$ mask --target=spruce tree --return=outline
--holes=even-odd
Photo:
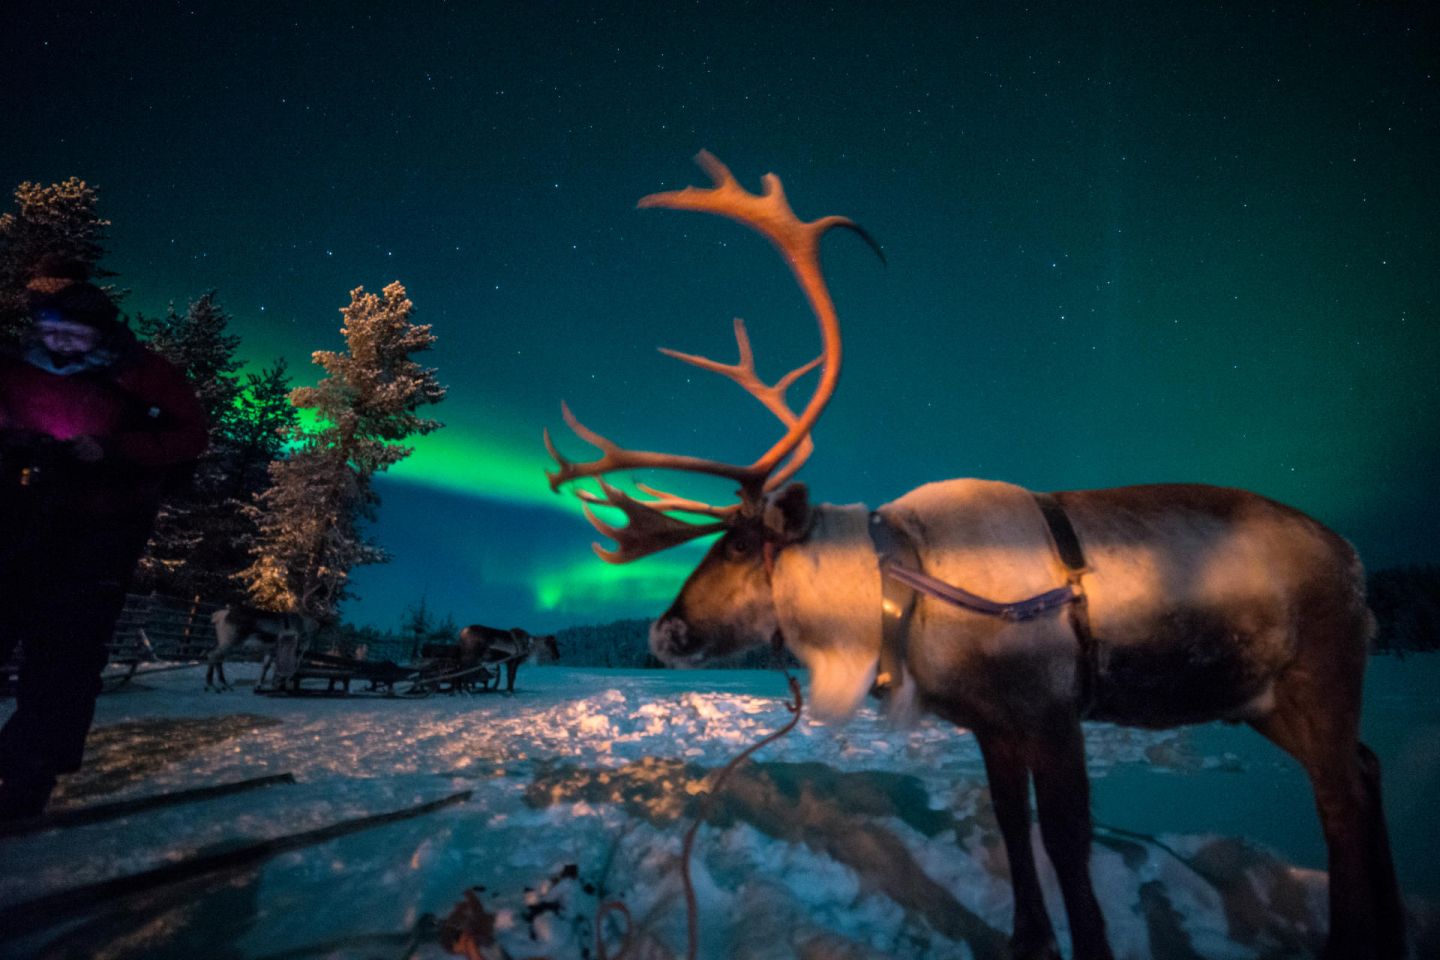
[[[401,634],[411,642],[409,656],[412,661],[419,657],[424,644],[430,641],[435,629],[433,618],[428,609],[427,598],[423,595],[414,607],[407,607],[402,615]]]
[[[241,338],[229,332],[230,318],[218,302],[218,293],[211,289],[191,303],[183,315],[177,314],[172,302],[165,317],[158,319],[136,317],[136,332],[154,350],[184,372],[207,415],[211,427],[212,441],[225,441],[233,434],[237,400],[241,391],[238,374],[241,362],[235,357]]]
[[[239,413],[236,426],[236,440],[244,447],[254,451],[257,458],[265,463],[279,458],[288,437],[299,423],[298,413],[289,398],[291,390],[287,363],[282,356],[271,366],[263,369],[258,373],[247,373],[245,386],[239,400]]]
[[[436,430],[442,425],[415,412],[421,407],[439,402],[445,394],[432,369],[423,367],[410,356],[429,349],[435,340],[429,326],[412,324],[413,305],[401,283],[393,282],[378,296],[357,288],[351,292],[351,303],[342,309],[345,352],[317,351],[311,357],[327,374],[317,385],[290,392],[295,407],[316,412],[316,427],[297,431],[298,447],[287,460],[270,465],[271,486],[261,496],[254,512],[259,531],[251,565],[239,574],[257,605],[272,609],[299,610],[326,623],[336,619],[339,604],[348,596],[349,572],[358,565],[385,561],[384,551],[364,536],[363,523],[374,518],[379,499],[373,488],[372,477],[410,454],[404,439]]]
[[[93,277],[101,278],[115,275],[97,266],[105,251],[105,232],[111,222],[98,216],[98,195],[97,190],[76,176],[65,181],[44,186],[34,182],[21,182],[14,191],[15,210],[0,214],[0,341],[16,338],[28,320],[24,299],[24,289],[41,257],[48,254],[85,264]]]
[[[254,497],[268,485],[268,464],[282,452],[284,440],[279,432],[294,425],[298,417],[286,398],[288,387],[283,360],[259,375],[249,373],[245,387],[240,382],[239,337],[229,332],[230,320],[212,289],[191,303],[183,315],[172,305],[164,318],[137,317],[136,328],[151,348],[183,370],[210,419],[210,443],[188,482],[172,484],[137,572],[136,587],[182,597],[199,596],[219,604],[244,598],[233,577],[248,565],[257,529],[248,509]]]

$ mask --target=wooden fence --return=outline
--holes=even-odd
[[[154,594],[128,594],[109,644],[110,662],[102,678],[106,689],[112,689],[127,682],[142,663],[158,661],[192,662],[202,660],[215,643],[215,631],[210,618],[219,605],[195,599],[190,601]],[[19,662],[24,656],[23,648],[15,650],[11,661],[0,661],[0,696],[13,695],[18,678]],[[263,651],[238,648],[226,656],[229,660],[260,659]]]
[[[120,616],[110,645],[112,660],[149,659],[184,661],[200,659],[214,646],[216,639],[211,617],[220,605],[203,601],[198,598],[187,600],[155,594],[127,594],[125,605]],[[245,659],[248,652],[237,650],[226,659]]]

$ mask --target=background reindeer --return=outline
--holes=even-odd
[[[236,604],[230,604],[215,611],[211,618],[216,633],[217,643],[207,656],[205,688],[220,691],[232,689],[224,676],[223,662],[228,653],[237,646],[252,641],[259,642],[267,646],[258,683],[263,684],[266,673],[272,666],[279,641],[283,638],[293,638],[297,644],[297,655],[313,633],[317,625],[315,620],[297,613],[276,613]]]
[[[498,667],[503,664],[506,672],[506,691],[513,692],[519,665],[542,651],[552,660],[559,659],[559,650],[555,635],[532,635],[519,627],[502,630],[478,624],[473,624],[462,629],[459,635],[460,659],[462,667],[482,662],[497,666],[496,688],[499,688]]]
[[[823,715],[850,713],[879,676],[898,716],[920,708],[973,730],[984,757],[995,813],[1007,847],[1015,901],[1012,947],[1017,958],[1059,957],[1031,849],[1029,795],[1033,781],[1044,847],[1058,875],[1076,958],[1112,956],[1088,870],[1092,831],[1081,719],[1159,728],[1218,719],[1246,722],[1298,759],[1311,778],[1328,849],[1330,920],[1326,957],[1401,957],[1404,921],[1382,810],[1378,761],[1358,739],[1363,672],[1373,620],[1364,602],[1361,566],[1346,541],[1302,513],[1248,492],[1195,485],[1165,485],[1039,495],[1005,483],[965,479],[927,485],[881,507],[811,505],[803,485],[786,483],[812,452],[811,430],[837,385],[841,356],[839,325],[818,264],[818,241],[831,227],[856,225],[836,216],[804,224],[792,214],[777,177],[766,175],[763,195],[745,192],[716,159],[703,151],[698,158],[716,186],[646,196],[639,205],[705,211],[734,218],[768,237],[789,264],[819,319],[822,357],[768,385],[757,376],[743,323],[735,324],[740,359],[732,365],[666,350],[671,356],[729,377],[767,407],[787,430],[781,439],[749,466],[625,449],[583,426],[562,406],[565,422],[604,455],[588,464],[567,461],[545,437],[559,470],[549,475],[553,490],[580,478],[597,477],[601,493],[577,491],[594,526],[618,545],[596,551],[611,563],[629,561],[706,534],[723,532],[650,633],[652,650],[667,663],[694,662],[779,638],[810,668],[812,705]],[[715,475],[739,484],[740,502],[714,507],[639,485],[643,498],[624,493],[600,477],[635,468],[664,468]],[[786,388],[818,365],[820,383],[799,415],[785,401]],[[629,522],[618,529],[594,516],[590,503],[615,507]]]

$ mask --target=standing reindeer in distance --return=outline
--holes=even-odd
[[[266,673],[272,668],[281,641],[293,641],[298,647],[307,644],[319,625],[313,618],[297,613],[268,611],[233,603],[216,610],[211,617],[217,641],[206,657],[207,665],[205,689],[219,692],[231,689],[224,672],[224,661],[230,651],[251,641],[258,641],[265,649],[258,685],[263,686]]]
[[[458,638],[459,658],[462,666],[484,663],[495,668],[496,690],[500,687],[499,671],[503,665],[506,672],[506,691],[513,693],[517,672],[521,663],[544,658],[552,663],[560,658],[558,644],[555,635],[533,635],[518,626],[505,630],[478,624],[473,624],[461,629]],[[482,681],[482,686],[488,686],[488,681]]]
[[[1156,485],[1038,495],[1003,482],[966,479],[930,483],[878,508],[810,504],[804,485],[787,483],[812,452],[811,429],[836,388],[841,359],[840,326],[819,265],[818,242],[831,227],[859,228],[843,217],[798,221],[772,173],[759,196],[743,189],[720,162],[704,151],[697,158],[715,185],[649,195],[638,206],[713,212],[736,220],[768,237],[790,266],[820,323],[822,355],[770,385],[759,378],[742,321],[734,322],[740,358],[734,365],[668,350],[664,353],[734,380],[780,421],[785,435],[749,466],[624,448],[586,427],[562,404],[564,421],[603,456],[587,463],[568,460],[544,437],[559,470],[549,474],[552,489],[593,476],[601,493],[577,490],[591,523],[618,546],[595,550],[607,562],[627,562],[704,535],[722,533],[650,632],[652,652],[670,664],[694,663],[779,638],[810,669],[812,704],[821,715],[844,716],[875,686],[886,685],[892,711],[925,710],[974,732],[985,762],[995,814],[1004,839],[1014,893],[1013,952],[1017,958],[1059,957],[1031,846],[1029,793],[1033,781],[1043,844],[1059,880],[1075,958],[1112,957],[1089,869],[1092,835],[1082,719],[1154,728],[1218,720],[1247,723],[1300,761],[1312,783],[1328,852],[1330,922],[1326,958],[1392,958],[1404,956],[1404,917],[1382,811],[1378,760],[1358,739],[1362,678],[1373,624],[1358,558],[1345,540],[1302,513],[1249,492],[1201,485]],[[717,507],[640,484],[635,497],[604,481],[605,474],[647,467],[714,475],[738,483],[738,502]],[[803,411],[795,414],[784,397],[789,386],[818,366],[819,384]],[[592,513],[591,504],[617,508],[628,523],[613,527]]]

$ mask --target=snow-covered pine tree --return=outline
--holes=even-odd
[[[270,465],[271,485],[254,509],[259,531],[251,565],[239,574],[257,605],[273,609],[300,610],[326,623],[334,620],[347,591],[350,570],[357,565],[384,561],[385,553],[363,535],[362,522],[373,519],[379,502],[371,478],[413,452],[404,439],[436,430],[442,425],[415,412],[421,407],[439,402],[446,395],[432,368],[424,367],[410,357],[431,347],[435,340],[429,325],[412,324],[413,305],[401,283],[393,282],[378,296],[356,287],[343,314],[346,352],[316,351],[311,358],[328,374],[315,386],[291,391],[293,405],[316,412],[316,426],[296,431],[299,446],[287,460]]]
[[[0,341],[15,338],[28,320],[22,292],[40,258],[48,254],[87,264],[93,277],[102,278],[115,275],[97,266],[105,251],[105,231],[111,222],[98,216],[98,195],[97,190],[76,176],[45,186],[35,182],[21,182],[14,191],[15,210],[0,214]]]
[[[345,596],[350,571],[354,566],[385,561],[385,552],[362,536],[360,522],[373,518],[377,501],[366,478],[354,469],[341,449],[309,438],[304,445],[287,459],[270,464],[271,484],[252,509],[259,532],[252,551],[252,563],[238,574],[257,607],[276,610],[301,610],[327,623],[333,620],[340,600]]]

